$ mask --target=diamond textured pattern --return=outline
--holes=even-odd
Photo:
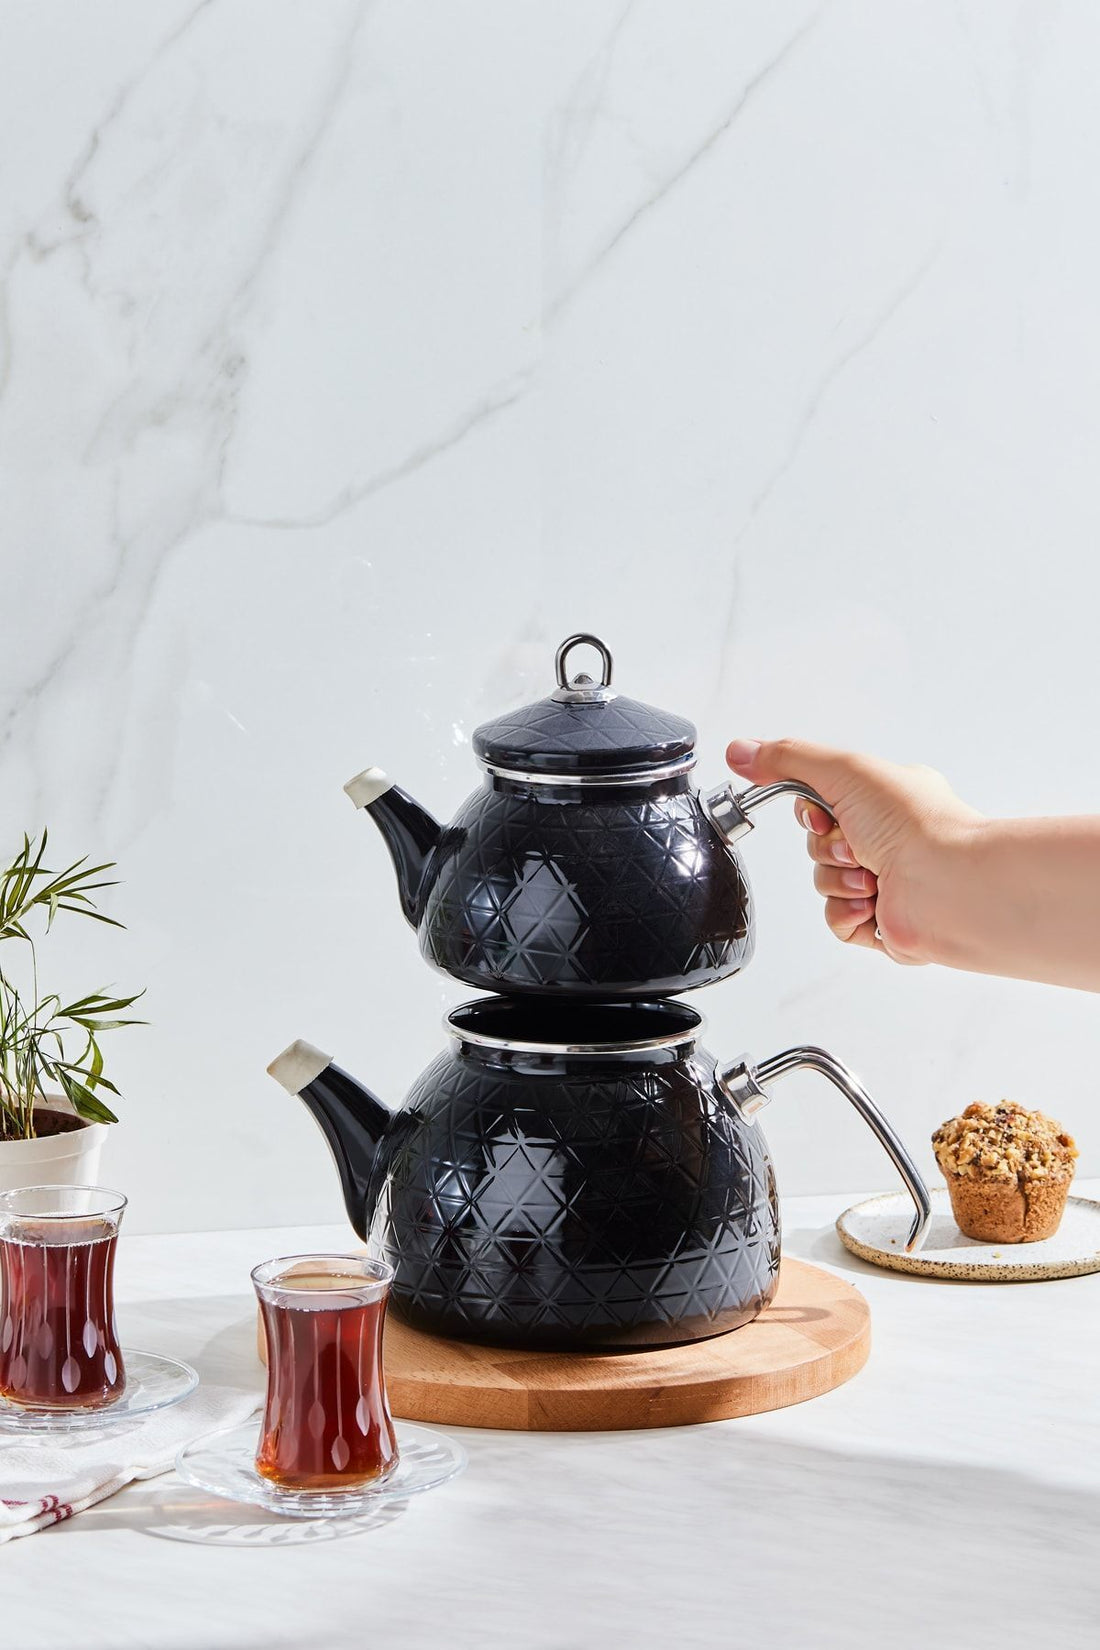
[[[385,1194],[375,1215],[374,1236],[396,1270],[391,1303],[408,1321],[431,1332],[536,1347],[667,1345],[735,1328],[756,1316],[775,1292],[779,1260],[779,1222],[772,1165],[760,1127],[744,1121],[714,1083],[713,1060],[700,1050],[608,1063],[571,1055],[519,1064],[458,1050],[439,1057],[414,1085],[394,1131]]]
[[[419,928],[421,950],[432,963],[455,977],[493,991],[615,998],[677,992],[706,985],[736,972],[752,956],[753,920],[750,892],[739,861],[716,836],[691,788],[639,787],[636,795],[598,798],[582,793],[570,801],[546,790],[496,788],[489,783],[469,798],[437,850]]]
[[[478,757],[497,766],[550,773],[614,772],[647,766],[660,766],[692,753],[697,732],[690,720],[619,695],[605,702],[569,703],[549,698],[501,716],[476,728],[472,744]]]

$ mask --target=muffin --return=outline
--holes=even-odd
[[[972,1103],[960,1116],[947,1121],[931,1136],[936,1158],[946,1180],[956,1223],[965,1235],[984,1242],[1019,1243],[1038,1241],[1054,1235],[1061,1221],[1077,1155],[1076,1143],[1055,1120],[1007,1100],[995,1105]]]

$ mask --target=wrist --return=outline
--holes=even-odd
[[[960,969],[974,968],[981,935],[980,912],[971,911],[976,898],[981,903],[982,865],[988,860],[991,844],[991,828],[998,823],[975,814],[938,821],[929,831],[916,868],[917,885],[914,890],[914,908],[919,912],[918,941],[924,961]]]

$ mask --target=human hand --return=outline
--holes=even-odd
[[[756,785],[796,779],[815,789],[834,811],[836,823],[818,807],[800,799],[794,811],[808,833],[807,851],[815,862],[815,886],[825,898],[825,918],[832,932],[842,941],[880,949],[898,963],[917,964],[940,959],[940,915],[950,898],[950,851],[982,817],[959,799],[941,775],[925,766],[906,766],[785,738],[777,741],[735,740],[726,752],[729,767]]]

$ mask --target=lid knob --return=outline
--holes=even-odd
[[[681,717],[616,693],[611,684],[613,662],[607,645],[589,632],[570,635],[556,651],[557,687],[549,697],[505,713],[473,730],[473,751],[486,770],[503,780],[552,784],[641,784],[686,773],[695,762],[695,726]],[[601,680],[569,671],[570,655],[582,645],[597,650],[603,668],[591,672]]]
[[[556,651],[555,665],[558,688],[553,697],[558,700],[575,701],[599,701],[614,697],[610,690],[613,667],[612,656],[609,649],[601,639],[590,633],[576,633],[565,640]],[[593,683],[592,678],[582,671],[570,680],[567,673],[566,662],[568,656],[578,645],[588,645],[596,649],[601,656],[602,666],[602,675],[599,683]]]

